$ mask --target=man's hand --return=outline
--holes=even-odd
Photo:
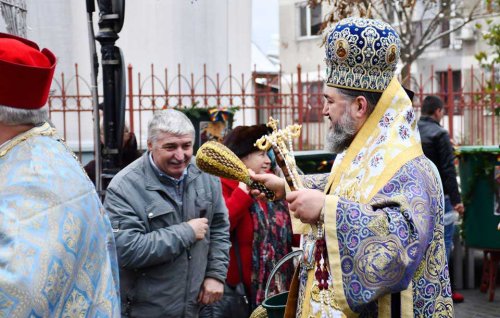
[[[218,280],[213,278],[205,278],[202,285],[198,298],[198,302],[202,304],[207,305],[215,302],[221,299],[224,291],[224,284]]]
[[[256,174],[253,170],[249,169],[250,176],[252,180],[259,182],[265,185],[269,189],[275,192],[275,199],[279,200],[285,198],[285,180],[273,174],[268,173],[262,174]],[[258,190],[252,189],[250,193],[258,198],[258,199],[267,200],[264,193],[262,193]]]
[[[194,218],[196,219],[192,219],[187,222],[192,228],[195,234],[197,240],[201,240],[204,238],[208,228],[208,219],[206,218]]]
[[[310,189],[300,189],[300,190],[291,192],[286,195],[286,199],[289,203],[289,210],[294,212],[294,216],[299,219],[303,222],[301,223],[316,224],[320,216],[325,200],[325,194],[321,191]]]
[[[456,211],[462,216],[464,215],[464,211],[465,211],[463,203],[459,203],[454,206],[454,210]]]

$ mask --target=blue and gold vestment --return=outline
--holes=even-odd
[[[328,255],[324,261],[328,263],[329,275],[329,289],[321,292],[315,277],[315,269],[302,266],[299,275],[299,297],[296,317],[393,317],[396,309],[401,311],[399,317],[454,317],[447,261],[445,257],[443,217],[444,200],[442,187],[437,169],[423,154],[412,104],[399,82],[394,78],[382,95],[374,111],[364,124],[347,150],[337,156],[328,181],[314,183],[314,179],[303,182],[310,188],[324,189],[326,194],[324,230]],[[314,239],[305,225],[294,220],[294,231],[305,234],[305,246],[312,246],[307,242]]]
[[[110,224],[91,182],[72,153],[55,135],[55,131],[47,123],[17,136],[0,147],[0,317],[120,317],[118,271],[114,241]]]

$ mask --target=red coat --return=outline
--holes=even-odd
[[[229,212],[230,232],[235,235],[230,237],[232,245],[230,251],[230,258],[227,279],[227,283],[233,286],[240,282],[234,246],[234,238],[238,241],[240,256],[242,262],[243,278],[247,291],[250,292],[252,261],[253,231],[253,223],[250,211],[250,207],[253,202],[253,198],[238,187],[239,182],[237,181],[221,178],[223,196]]]
[[[227,277],[227,283],[233,286],[240,282],[240,277],[238,271],[236,256],[234,248],[234,240],[236,239],[238,243],[242,265],[243,279],[247,292],[251,291],[252,252],[254,234],[253,227],[253,220],[251,215],[250,208],[254,200],[250,195],[246,193],[238,187],[239,182],[237,181],[221,178],[223,196],[229,212],[230,230],[232,234],[231,239],[230,259]],[[292,242],[293,246],[299,246],[300,235],[294,235]],[[267,214],[267,205],[262,205],[265,214]]]

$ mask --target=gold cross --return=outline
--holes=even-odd
[[[273,129],[273,132],[277,132],[278,130],[278,126],[279,122],[278,120],[273,118],[274,117],[270,117],[269,119],[269,123],[268,121],[267,126]]]
[[[293,139],[300,136],[301,125],[295,124],[280,130],[278,128],[278,121],[270,117],[267,126],[274,130],[270,135],[265,135],[256,141],[255,145],[259,150],[267,151],[272,147],[276,157],[276,161],[282,171],[289,189],[293,191],[303,188],[302,181],[298,173],[292,147]],[[292,221],[292,225],[295,233],[307,233],[310,226],[299,222],[301,221],[294,218]],[[287,141],[290,146],[290,150],[287,146]],[[317,228],[313,230],[317,232]]]
[[[286,128],[279,130],[278,128],[279,120],[270,117],[269,121],[267,124],[268,127],[272,128],[273,132],[270,134],[262,137],[255,142],[255,146],[262,150],[266,151],[270,149],[273,144],[284,154],[282,155],[288,154],[289,150],[287,145],[287,141],[290,143],[294,142],[290,139],[296,138],[300,136],[301,125],[296,124],[288,126]]]

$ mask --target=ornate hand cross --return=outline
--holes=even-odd
[[[293,138],[296,138],[300,136],[301,125],[296,124],[288,126],[283,129],[278,129],[278,120],[274,119],[271,116],[267,125],[267,126],[273,129],[273,133],[262,137],[256,141],[255,145],[261,150],[268,151],[271,147],[275,154],[277,161],[285,176],[287,182],[291,190],[296,190],[302,187],[302,184],[298,175],[296,164],[293,152]]]

